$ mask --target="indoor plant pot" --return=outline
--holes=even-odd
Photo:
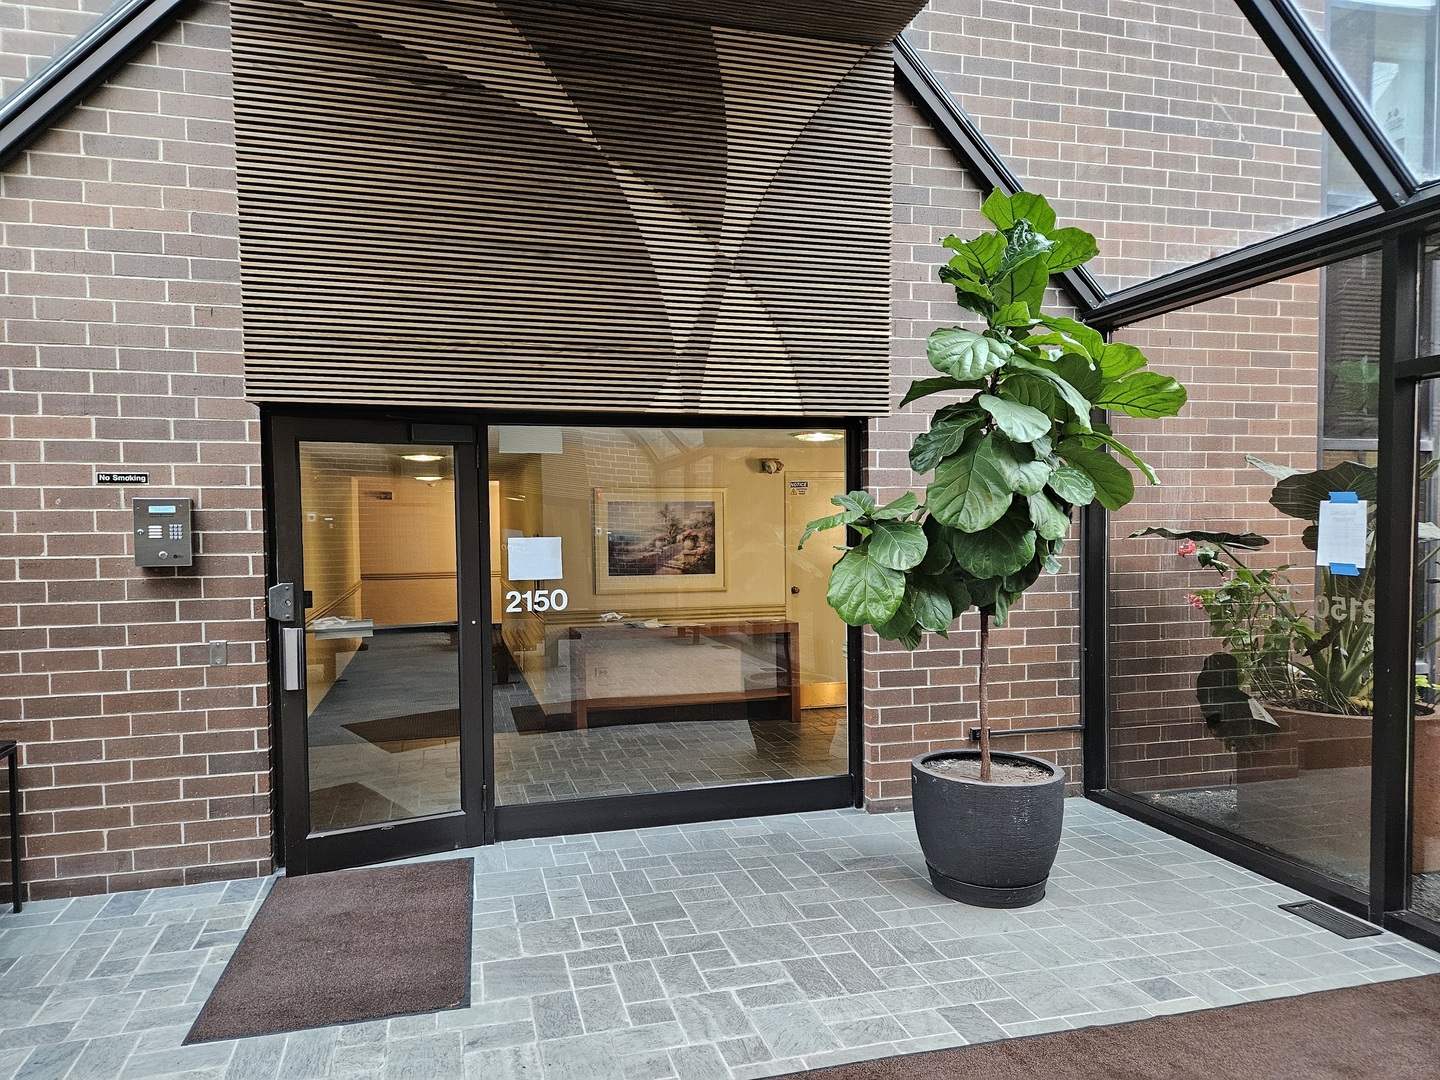
[[[944,896],[979,906],[1002,908],[1026,906],[1042,899],[1060,841],[1064,804],[1064,770],[1036,757],[1007,753],[993,753],[995,765],[1022,763],[1044,770],[1045,776],[1036,782],[1016,783],[985,782],[930,767],[939,760],[978,760],[979,750],[949,750],[918,755],[911,763],[913,801],[917,833],[933,886]]]
[[[916,824],[937,887],[947,897],[1013,907],[1039,900],[1057,848],[1063,805],[1063,773],[1044,765],[1042,784],[1010,786],[993,777],[986,676],[990,625],[1006,626],[1011,608],[1044,573],[1056,573],[1075,508],[1097,503],[1114,512],[1134,498],[1134,479],[1123,458],[1153,483],[1155,473],[1097,417],[1104,412],[1151,419],[1176,415],[1186,401],[1186,390],[1170,376],[1144,370],[1149,362],[1136,346],[1112,341],[1074,319],[1049,315],[1040,308],[1051,274],[1079,266],[1098,253],[1092,235],[1075,228],[1057,228],[1055,212],[1039,194],[995,192],[980,209],[996,228],[964,241],[949,236],[943,243],[956,254],[940,270],[941,279],[955,287],[958,305],[984,321],[983,331],[961,326],[937,328],[926,340],[926,355],[939,376],[915,380],[899,405],[937,394],[948,399],[911,443],[908,460],[914,474],[931,474],[923,500],[910,491],[882,506],[868,491],[853,491],[831,499],[843,512],[809,523],[800,545],[815,533],[846,526],[847,544],[831,573],[826,600],[850,626],[871,626],[878,636],[915,651],[929,632],[947,637],[953,623],[972,607],[979,613],[978,750],[950,751],[940,757],[978,757],[977,777],[960,782],[933,777],[923,757],[912,766]],[[1046,814],[1030,809],[1033,801],[1051,808]]]

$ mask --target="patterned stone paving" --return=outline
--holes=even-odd
[[[1440,957],[1391,934],[1349,942],[1275,908],[1300,895],[1089,802],[1069,801],[1063,848],[1045,901],[1016,912],[976,910],[938,898],[925,881],[910,816],[840,811],[516,842],[475,850],[473,1005],[460,1010],[191,1047],[179,1045],[270,883],[246,881],[35,903],[0,920],[0,1078],[284,1078],[647,1080],[764,1077],[825,1064],[1131,1019],[1440,971]]]

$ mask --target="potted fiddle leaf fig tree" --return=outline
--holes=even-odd
[[[963,613],[975,608],[979,622],[979,746],[921,754],[911,763],[916,829],[936,888],[948,897],[986,906],[1018,907],[1041,900],[1058,845],[1063,812],[1064,772],[1049,761],[991,750],[987,666],[990,627],[1006,625],[1011,608],[1044,571],[1054,573],[1075,509],[1096,502],[1115,511],[1132,499],[1135,485],[1125,458],[1152,484],[1155,474],[1095,416],[1102,409],[1147,419],[1176,415],[1187,393],[1173,378],[1145,370],[1148,360],[1135,346],[1106,342],[1100,333],[1075,320],[1045,313],[1040,306],[1051,274],[1080,266],[1098,253],[1093,236],[1077,228],[1056,228],[1056,214],[1041,195],[994,192],[981,209],[995,229],[965,240],[949,237],[943,243],[954,254],[938,273],[955,288],[959,306],[983,319],[984,328],[947,327],[930,334],[926,354],[937,375],[915,381],[900,404],[937,394],[950,395],[909,449],[911,468],[931,477],[922,500],[911,491],[882,506],[865,490],[834,498],[842,512],[811,523],[801,543],[815,532],[848,525],[852,541],[833,568],[826,598],[844,620],[914,650],[928,631],[944,636]]]

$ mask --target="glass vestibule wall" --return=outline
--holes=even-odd
[[[1116,332],[1115,337],[1144,348],[1157,369],[1174,375],[1190,388],[1190,402],[1180,417],[1127,430],[1130,422],[1116,418],[1117,432],[1158,468],[1162,484],[1145,490],[1110,522],[1108,787],[1209,831],[1243,841],[1335,884],[1359,901],[1368,890],[1371,853],[1371,729],[1375,603],[1376,375],[1380,345],[1379,256],[1376,252],[1209,301]],[[1343,545],[1331,517],[1350,526]],[[1323,513],[1327,526],[1317,550],[1317,526]],[[1170,529],[1169,538],[1143,530]]]
[[[830,496],[846,490],[847,447],[842,431],[503,425],[488,432],[491,577],[493,772],[496,808],[777,780],[844,776],[851,770],[847,700],[849,648],[846,628],[825,602],[826,581],[844,535],[819,534],[797,549],[806,523],[831,512]]]

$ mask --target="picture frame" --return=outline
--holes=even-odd
[[[594,547],[595,589],[597,594],[645,592],[710,591],[725,589],[725,489],[679,488],[598,489],[594,490]]]

